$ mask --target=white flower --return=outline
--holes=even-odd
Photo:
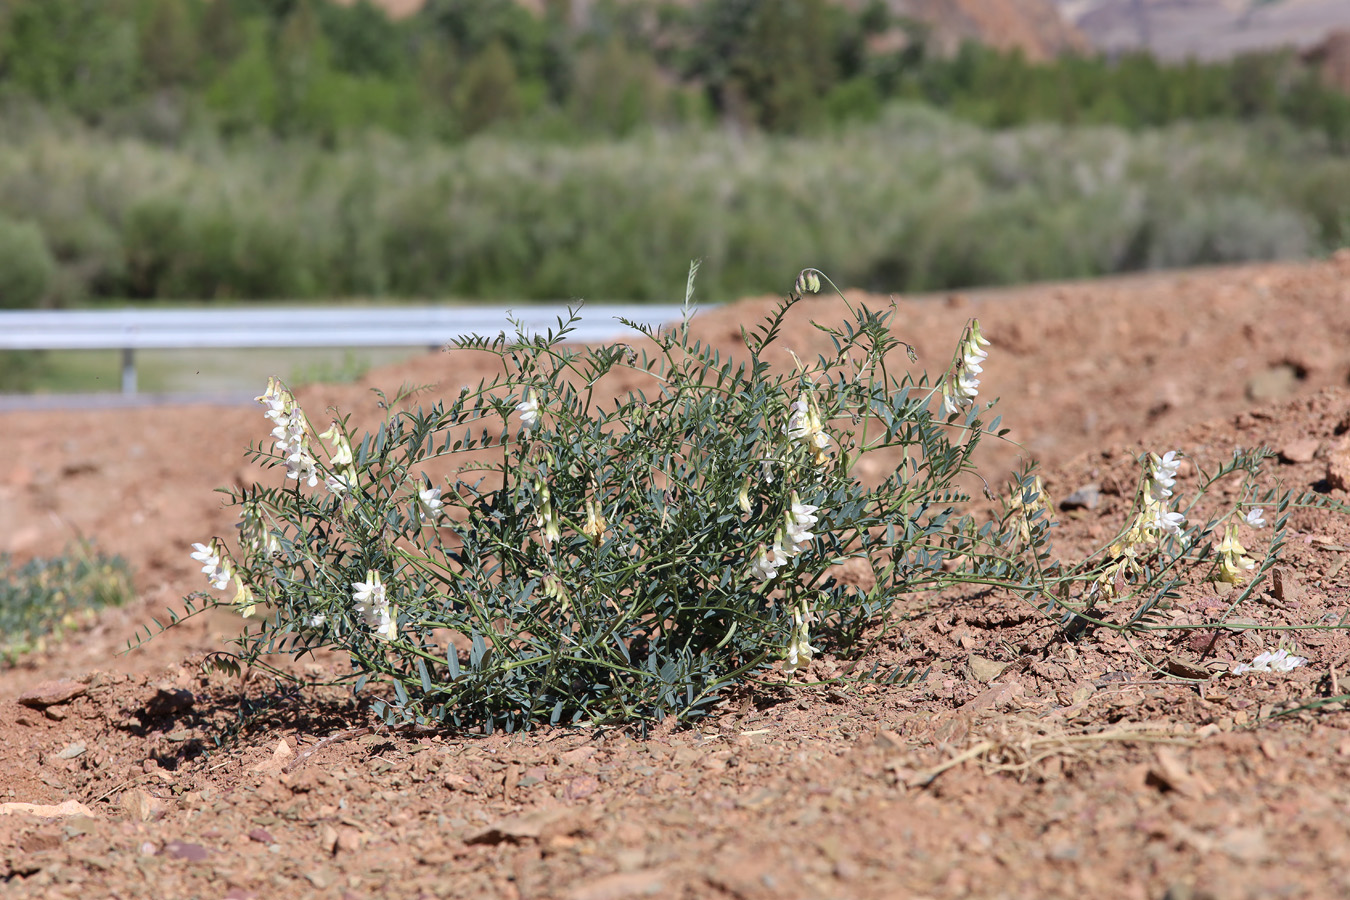
[[[340,475],[329,475],[325,480],[325,485],[330,492],[334,494],[340,495],[346,492],[349,486],[345,478]]]
[[[1308,659],[1290,655],[1284,647],[1272,652],[1265,652],[1259,655],[1249,664],[1244,663],[1236,666],[1231,670],[1231,674],[1242,674],[1250,672],[1261,672],[1286,673],[1307,663]]]
[[[1150,454],[1152,460],[1150,480],[1148,489],[1156,502],[1171,496],[1180,460],[1176,451],[1169,451],[1160,458],[1155,454]]]
[[[771,580],[777,573],[777,569],[787,562],[788,556],[781,544],[781,537],[775,541],[772,549],[760,544],[758,557],[751,567],[752,573],[764,581]]]
[[[1260,529],[1265,527],[1267,523],[1264,517],[1262,508],[1258,507],[1254,507],[1245,514],[1245,520],[1248,525],[1255,529]]]
[[[380,638],[387,640],[395,639],[397,632],[397,624],[387,599],[385,586],[381,582],[380,573],[368,569],[366,581],[351,584],[353,601],[356,610],[375,631]]]
[[[444,503],[440,498],[442,494],[442,489],[438,487],[431,487],[419,491],[418,500],[418,513],[420,521],[424,522],[428,519],[435,521],[442,513]]]
[[[317,461],[302,449],[288,457],[286,461],[287,473],[287,478],[305,483],[311,487],[316,486],[319,480],[319,471],[317,467]]]
[[[1180,535],[1186,518],[1181,512],[1169,512],[1163,505],[1153,505],[1153,513],[1149,525],[1159,532],[1175,536]]]
[[[1161,457],[1152,454],[1155,477],[1168,479],[1169,483],[1176,475],[1181,461],[1177,451],[1168,451]]]
[[[190,555],[195,560],[202,563],[202,573],[206,575],[212,587],[221,591],[230,585],[232,574],[227,561],[222,558],[217,545],[214,539],[210,546],[199,543],[194,543],[195,552]]]
[[[786,537],[791,545],[791,553],[800,553],[816,536],[808,529],[820,520],[814,514],[819,508],[815,506],[801,503],[796,492],[793,492],[791,508],[787,515]]]
[[[516,405],[516,410],[520,413],[522,427],[528,430],[536,427],[540,419],[540,408],[536,392],[532,389],[529,389],[523,402]]]

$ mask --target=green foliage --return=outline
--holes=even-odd
[[[501,41],[493,41],[469,62],[464,70],[456,106],[459,126],[465,134],[474,134],[496,123],[514,120],[522,113],[523,103],[520,85],[512,58]]]
[[[11,220],[0,214],[0,307],[25,308],[38,306],[49,295],[56,275],[56,263],[41,230],[34,223]]]
[[[794,297],[746,334],[749,357],[732,361],[691,339],[686,326],[648,334],[647,350],[618,344],[578,351],[565,346],[570,320],[544,338],[473,338],[462,344],[501,357],[505,373],[431,407],[395,412],[411,394],[388,401],[389,419],[373,433],[350,434],[342,421],[320,436],[287,390],[273,382],[265,399],[285,449],[254,448],[255,460],[296,477],[295,486],[229,491],[243,522],[239,547],[228,551],[218,538],[201,555],[221,587],[234,577],[235,605],[251,614],[260,603],[269,611],[237,641],[240,661],[258,665],[266,653],[340,649],[351,658],[357,690],[377,690],[385,718],[515,730],[541,724],[699,718],[730,684],[803,668],[821,644],[848,654],[900,597],[964,581],[1022,584],[1021,564],[986,552],[1014,539],[957,512],[973,448],[999,426],[984,419],[988,404],[941,414],[937,386],[906,371],[914,354],[891,334],[889,316],[860,307],[835,331],[834,352],[784,375],[771,369],[780,324]],[[869,454],[904,454],[880,483],[864,484],[857,475]],[[864,590],[836,579],[840,562],[862,559],[876,582]],[[619,374],[644,385],[611,403],[602,385]],[[822,276],[808,269],[798,288],[818,289]]]
[[[370,0],[349,3],[315,0],[7,0],[0,7],[0,95],[24,96],[113,130],[177,144],[201,127],[236,134],[306,135],[330,144],[373,130],[417,137],[464,138],[488,129],[542,138],[616,134],[712,115],[779,133],[797,133],[833,122],[868,120],[889,100],[920,100],[989,127],[1006,128],[1042,121],[1152,128],[1184,120],[1281,118],[1322,133],[1335,148],[1350,146],[1350,98],[1323,84],[1316,71],[1289,52],[1252,54],[1229,61],[1165,64],[1139,53],[1117,59],[1069,57],[1034,65],[1019,55],[970,44],[948,59],[931,51],[926,26],[891,14],[883,1],[852,5],[815,0],[708,0],[695,4],[589,4],[576,16],[566,3],[552,3],[540,14],[513,0],[429,0],[413,17],[392,21]]]
[[[1113,128],[1034,126],[994,134],[921,107],[891,107],[873,121],[797,138],[693,130],[635,131],[623,140],[547,145],[491,135],[452,148],[431,141],[371,138],[321,147],[308,140],[241,136],[227,143],[200,136],[182,150],[104,135],[67,122],[0,115],[0,216],[23,222],[27,249],[37,227],[50,255],[24,249],[8,258],[45,272],[45,259],[57,266],[42,296],[59,305],[88,298],[254,298],[373,295],[616,300],[662,300],[689,258],[701,258],[704,296],[721,301],[771,289],[773,273],[812,253],[853,287],[908,291],[1106,274],[1150,267],[1303,256],[1331,251],[1345,242],[1349,220],[1339,199],[1350,180],[1350,161],[1328,151],[1323,140],[1275,124],[1185,126],[1135,133]],[[629,125],[622,96],[600,93],[594,111],[618,130]]]
[[[89,623],[100,608],[124,605],[133,595],[130,575],[124,560],[95,553],[86,545],[82,545],[61,556],[49,559],[35,559],[17,566],[8,554],[0,554],[0,641],[0,663],[11,665],[24,653],[45,649],[65,632]]]

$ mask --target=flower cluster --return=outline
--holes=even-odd
[[[319,477],[317,462],[308,449],[308,424],[303,412],[295,401],[294,396],[275,377],[269,377],[266,393],[255,399],[268,408],[264,415],[274,423],[273,434],[275,441],[274,448],[277,453],[285,458],[287,477],[308,484],[311,488],[318,483]]]
[[[983,337],[978,320],[973,320],[958,348],[954,372],[945,379],[942,391],[942,407],[944,415],[953,415],[972,405],[977,396],[980,383],[978,376],[982,373],[982,365],[989,355],[984,348],[989,346],[989,341]]]
[[[1238,539],[1238,527],[1236,523],[1230,523],[1226,529],[1224,539],[1214,548],[1220,559],[1217,580],[1224,583],[1233,584],[1241,583],[1244,574],[1255,567],[1255,561],[1245,555],[1246,551]]]
[[[783,671],[790,674],[806,667],[819,649],[812,646],[809,642],[809,625],[814,617],[803,600],[799,608],[793,610],[793,631],[786,652],[786,660],[783,666]]]
[[[824,431],[819,411],[814,398],[809,391],[803,391],[791,405],[786,430],[788,437],[804,445],[812,454],[817,465],[823,465],[828,458],[826,451],[832,441]]]
[[[217,541],[214,538],[208,546],[198,542],[192,545],[195,552],[191,553],[191,558],[201,563],[202,567],[201,571],[208,577],[212,587],[218,590],[223,590],[231,583],[232,575],[229,563]]]
[[[1287,673],[1298,667],[1304,665],[1309,661],[1305,658],[1290,655],[1286,648],[1281,648],[1273,652],[1264,652],[1260,654],[1249,664],[1245,663],[1239,664],[1231,670],[1231,674],[1242,674],[1254,672]]]
[[[374,629],[377,637],[387,641],[394,640],[397,636],[397,618],[388,600],[385,587],[378,572],[368,569],[366,581],[351,583],[353,602],[356,612],[362,616],[367,624]]]
[[[1161,457],[1151,453],[1150,477],[1145,485],[1143,519],[1146,527],[1159,535],[1180,535],[1185,519],[1182,513],[1168,510],[1168,500],[1172,495],[1180,460],[1176,451],[1169,451]]]
[[[798,494],[794,491],[791,497],[791,508],[785,513],[783,526],[778,529],[772,547],[761,545],[756,559],[751,568],[753,573],[762,580],[767,581],[776,576],[778,570],[792,558],[807,548],[816,535],[808,529],[820,520],[815,514],[819,507],[801,503]]]
[[[604,515],[599,501],[588,497],[585,502],[587,522],[582,526],[582,532],[590,539],[592,543],[598,545],[608,529],[608,522]]]

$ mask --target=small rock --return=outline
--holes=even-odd
[[[211,851],[202,845],[175,840],[165,844],[162,852],[171,857],[192,862],[202,862],[209,858]]]
[[[1091,483],[1082,486],[1066,497],[1060,503],[1060,508],[1064,510],[1081,509],[1094,509],[1099,505],[1101,493],[1100,484]]]
[[[82,744],[76,743],[72,743],[66,747],[58,754],[59,758],[66,760],[73,759],[85,753],[87,748]]]
[[[1286,603],[1300,603],[1304,597],[1304,589],[1290,568],[1283,566],[1278,566],[1273,569],[1272,576],[1272,590],[1276,599]]]
[[[1007,668],[1008,663],[995,661],[973,655],[968,658],[968,663],[971,675],[976,680],[982,683],[989,683],[999,676]]]
[[[122,795],[121,806],[133,820],[143,822],[158,818],[163,815],[166,810],[166,805],[164,801],[150,795],[142,789],[133,789]]]
[[[582,829],[583,825],[577,811],[563,807],[541,809],[499,820],[467,836],[465,842],[471,844],[494,844],[506,841],[517,842],[525,840],[543,840],[556,836],[573,833]]]
[[[85,684],[68,679],[44,681],[24,692],[18,699],[19,704],[36,709],[43,709],[67,702],[86,693],[87,688]]]
[[[1247,382],[1246,391],[1248,399],[1255,401],[1278,399],[1293,393],[1299,380],[1298,370],[1286,363],[1271,367],[1251,377]]]
[[[157,687],[156,693],[145,705],[146,713],[153,718],[172,716],[191,709],[195,702],[195,696],[188,690],[162,685]]]
[[[265,844],[269,844],[273,843],[275,839],[269,832],[262,828],[255,828],[248,832],[248,837],[253,841]]]
[[[1318,440],[1313,438],[1304,438],[1289,441],[1280,448],[1279,455],[1282,461],[1288,463],[1305,463],[1313,460],[1319,445]]]
[[[1327,465],[1327,480],[1329,485],[1333,490],[1350,491],[1350,441],[1343,440],[1329,453]]]
[[[333,852],[354,853],[361,849],[369,839],[367,833],[355,827],[343,824],[337,827],[335,846]]]
[[[584,762],[597,752],[597,748],[592,746],[582,746],[563,752],[557,756],[557,763],[560,765],[572,765],[579,764]]]
[[[53,832],[39,831],[28,834],[19,840],[19,848],[25,853],[31,854],[54,850],[60,847],[61,841],[60,834]]]

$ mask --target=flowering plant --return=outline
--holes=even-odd
[[[824,277],[807,269],[793,293],[745,337],[748,358],[733,362],[691,338],[689,324],[645,332],[644,345],[567,346],[572,319],[544,337],[473,338],[460,344],[498,356],[502,374],[425,408],[405,409],[408,394],[386,401],[390,417],[372,433],[356,434],[342,417],[319,435],[290,391],[274,380],[262,398],[275,440],[253,449],[254,459],[285,474],[275,485],[231,492],[242,526],[233,553],[216,538],[194,554],[217,589],[234,579],[240,612],[267,609],[238,640],[237,661],[266,666],[265,654],[336,648],[347,653],[355,688],[376,693],[376,709],[387,718],[513,729],[538,723],[698,717],[727,687],[747,678],[804,678],[818,652],[857,653],[860,638],[901,596],[969,580],[1018,586],[1032,575],[1003,551],[1023,524],[974,526],[959,487],[975,446],[999,426],[985,422],[974,376],[988,356],[977,322],[968,326],[945,384],[906,371],[917,356],[891,333],[890,314],[849,306],[850,319],[830,333],[835,351],[807,364],[784,352],[785,371],[769,363],[785,314]],[[619,372],[644,384],[608,406],[606,379]],[[881,483],[864,484],[858,463],[872,454],[887,455]]]

